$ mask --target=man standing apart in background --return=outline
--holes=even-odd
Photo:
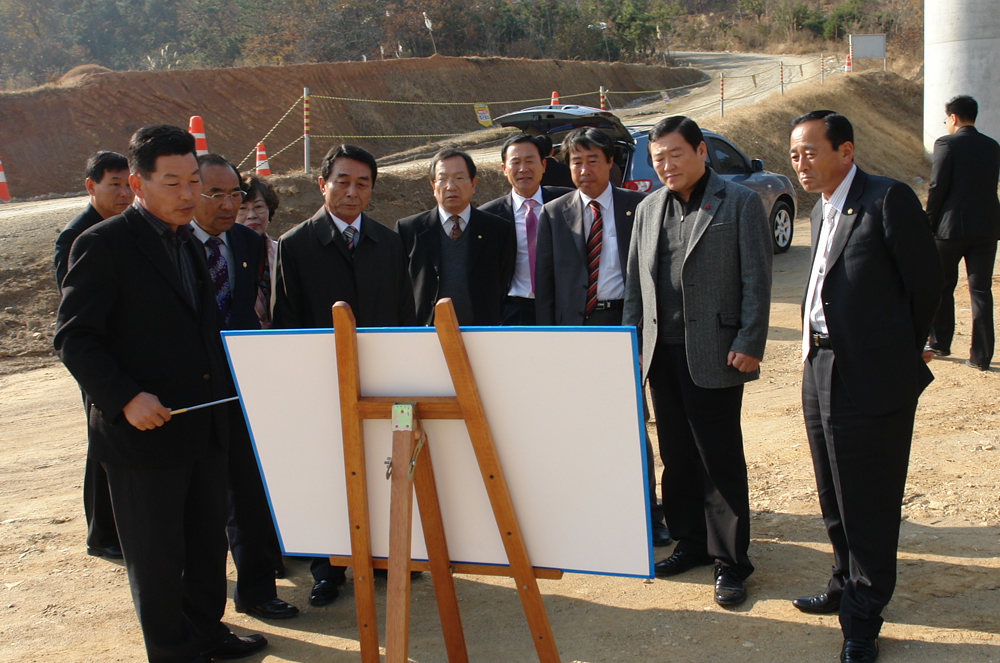
[[[930,333],[927,349],[940,356],[949,356],[955,327],[954,292],[958,279],[958,265],[961,258],[965,260],[972,311],[972,331],[970,357],[966,365],[987,372],[994,352],[995,336],[993,316],[992,278],[1000,229],[1000,202],[997,195],[997,187],[1000,176],[1000,144],[974,128],[979,106],[972,97],[963,95],[954,98],[945,105],[947,135],[936,140],[926,209],[945,276],[943,297]]]
[[[508,220],[513,224],[516,236],[517,252],[514,273],[504,302],[501,325],[534,325],[536,321],[534,285],[538,215],[543,205],[571,191],[571,188],[540,186],[541,181],[546,169],[546,163],[541,156],[541,149],[537,140],[526,134],[516,134],[505,142],[501,151],[501,168],[512,188],[510,193],[482,205],[479,209]]]
[[[56,241],[54,258],[57,284],[61,295],[63,281],[67,271],[70,252],[73,243],[82,232],[102,221],[123,212],[132,202],[135,197],[128,184],[128,162],[125,156],[115,152],[102,151],[94,154],[88,160],[85,175],[85,187],[90,198],[87,208],[69,222],[59,235]],[[100,463],[87,454],[83,492],[87,532],[86,546],[88,554],[115,559],[122,557],[107,481],[107,477]],[[90,404],[84,392],[85,411],[89,413]]]
[[[153,124],[136,131],[129,144],[130,185],[138,200],[123,213],[85,231],[73,244],[57,320],[54,348],[92,402],[89,420],[90,451],[106,471],[134,606],[142,629],[148,660],[154,663],[200,662],[215,658],[241,658],[261,649],[268,643],[263,636],[236,637],[221,621],[226,607],[226,556],[228,410],[212,406],[173,416],[171,410],[227,398],[233,391],[217,325],[215,298],[203,250],[192,241],[189,225],[201,187],[193,135],[178,127]]]
[[[839,613],[844,638],[841,663],[873,663],[877,658],[881,613],[894,591],[901,508],[918,396],[933,378],[921,354],[942,292],[942,269],[917,196],[907,185],[892,179],[868,175],[854,165],[853,127],[846,117],[824,109],[803,115],[791,122],[790,160],[805,191],[822,194],[812,211],[812,257],[810,275],[803,299],[803,412],[816,478],[821,510],[834,553],[832,576],[822,593],[793,600],[795,607],[808,613]]]
[[[670,557],[654,564],[657,577],[673,577],[697,566],[714,564],[714,601],[727,608],[746,600],[745,579],[755,570],[748,556],[750,529],[748,482],[741,426],[743,384],[758,378],[768,330],[773,249],[766,215],[758,193],[722,179],[705,165],[707,150],[700,127],[690,118],[676,116],[663,119],[649,133],[649,151],[654,169],[664,186],[639,205],[628,260],[628,278],[624,324],[640,327],[643,376],[649,383],[664,470],[662,481],[663,508],[669,530],[678,543]]]

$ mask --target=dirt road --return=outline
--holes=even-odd
[[[791,607],[790,598],[822,589],[831,560],[817,504],[799,403],[798,308],[808,253],[801,231],[788,254],[776,256],[771,326],[762,379],[747,387],[743,415],[753,512],[751,557],[758,569],[748,582],[750,599],[735,611],[722,610],[711,601],[711,568],[701,568],[671,580],[643,580],[577,575],[540,583],[563,661],[716,661],[833,662],[842,641],[836,617],[808,617]],[[77,388],[61,365],[0,377],[0,574],[2,578],[0,661],[90,662],[142,660],[142,643],[122,567],[85,554],[81,490],[86,433]],[[885,614],[881,660],[920,663],[1000,661],[1000,501],[1000,415],[997,404],[1000,370],[981,373],[964,367],[958,341],[956,356],[932,363],[937,378],[923,396],[918,414],[902,529],[898,588]],[[291,561],[288,578],[279,582],[279,595],[304,609],[299,619],[269,624],[235,613],[230,602],[225,620],[238,632],[265,632],[272,645],[252,661],[358,661],[352,589],[328,608],[309,608],[306,599],[311,583],[306,561]],[[504,663],[536,660],[516,594],[509,580],[462,576],[456,580],[471,660]],[[445,661],[430,581],[426,578],[414,582],[411,627],[411,660],[422,663]],[[959,341],[968,338],[968,300],[959,284]],[[375,587],[384,604],[383,580]],[[671,552],[656,548],[657,560]]]

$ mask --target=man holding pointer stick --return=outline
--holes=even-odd
[[[232,395],[217,322],[215,296],[203,250],[192,239],[188,226],[202,188],[192,135],[177,127],[155,124],[138,130],[128,145],[129,183],[136,196],[136,205],[82,233],[72,246],[57,322],[55,346],[64,363],[93,402],[88,416],[90,452],[105,468],[135,609],[143,632],[148,661],[159,663],[198,662],[218,658],[239,658],[266,646],[263,636],[237,637],[221,621],[226,603],[226,486],[228,418],[225,408],[192,409],[174,421],[168,407],[206,403]]]

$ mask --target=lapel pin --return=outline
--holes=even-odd
[[[709,210],[711,209],[710,205],[706,205],[705,204],[704,209]]]
[[[242,263],[243,268],[246,268],[247,267],[247,263],[245,262]]]
[[[631,216],[632,214],[632,212],[631,211],[627,211],[626,214],[626,216]]]
[[[854,211],[853,208],[849,208],[847,211],[848,216],[849,215],[853,214]]]
[[[478,239],[482,239],[482,235],[478,235],[478,237],[477,235]]]

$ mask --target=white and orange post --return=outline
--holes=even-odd
[[[208,154],[207,141],[202,119],[200,116],[191,116],[189,120],[189,132],[195,137],[196,153],[198,157]]]
[[[600,110],[605,111],[606,109],[606,91],[604,86],[600,86],[599,92],[600,96]]]
[[[271,174],[270,168],[263,142],[259,142],[257,145],[256,156],[256,175],[263,177],[269,177]]]
[[[558,91],[554,90],[551,95],[550,105],[554,106],[560,104],[559,99]]]
[[[310,171],[310,130],[309,107],[309,88],[305,87],[303,93],[303,111],[304,133],[304,170],[307,175]]]
[[[0,161],[0,200],[7,202],[11,200],[11,196],[8,187],[5,174],[3,170],[2,161]]]

